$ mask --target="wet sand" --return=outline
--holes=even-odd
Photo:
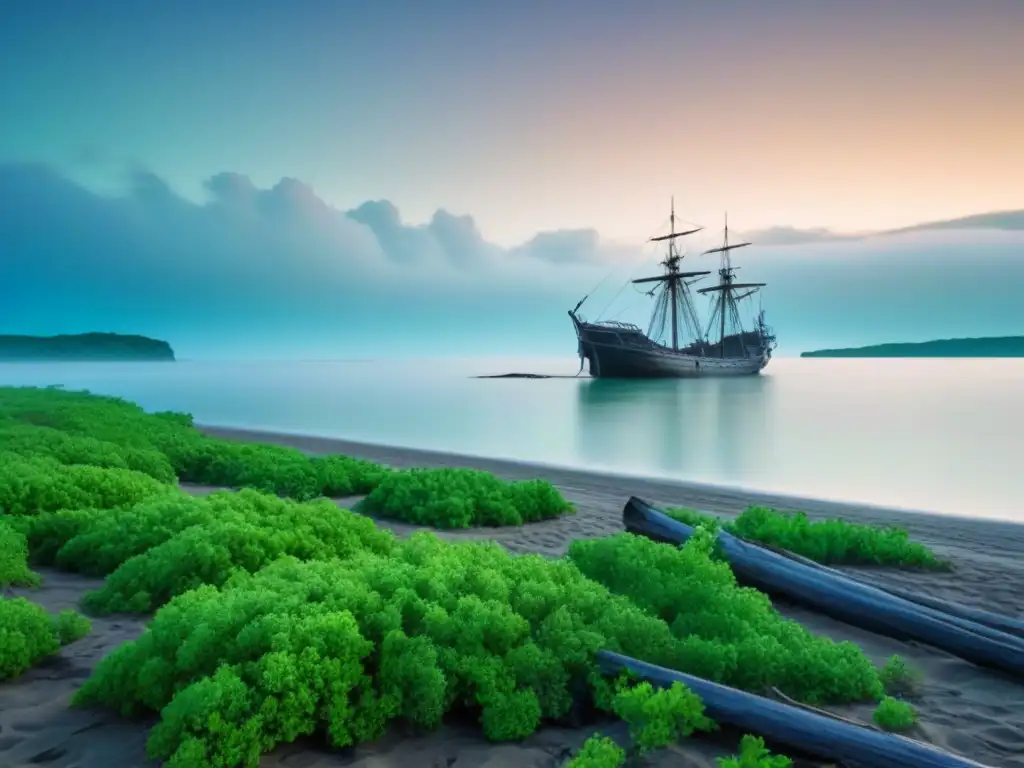
[[[898,524],[955,564],[954,573],[922,573],[869,568],[874,581],[1024,619],[1024,525],[766,495],[701,485],[633,478],[317,438],[206,428],[207,432],[223,437],[287,444],[315,453],[345,453],[397,466],[465,466],[488,470],[508,479],[543,478],[553,481],[577,507],[577,515],[518,528],[445,533],[449,539],[493,538],[511,551],[562,556],[573,539],[597,537],[622,530],[621,513],[625,499],[634,494],[656,505],[685,506],[721,514],[736,514],[752,503],[805,511],[812,517],[836,517],[873,524]],[[144,744],[150,722],[130,722],[107,712],[71,710],[66,706],[72,694],[104,654],[144,631],[144,621],[136,617],[94,619],[94,632],[15,681],[0,684],[0,768],[27,768],[38,764],[66,768],[124,768],[147,765]],[[1024,768],[1024,685],[927,647],[897,642],[798,608],[778,604],[779,609],[819,633],[856,642],[877,662],[897,652],[924,672],[925,681],[916,700],[921,722],[909,735],[997,768]],[[354,749],[332,752],[309,740],[281,747],[260,762],[264,767],[313,768],[348,766],[363,768],[556,768],[596,729],[626,743],[623,725],[612,723],[603,728],[545,728],[519,744],[494,745],[484,741],[473,726],[448,726],[429,736],[404,739],[399,733]],[[45,570],[42,588],[9,590],[55,611],[74,606],[99,581]],[[722,745],[694,740],[646,758],[642,765],[714,768],[714,756],[729,753]],[[870,721],[870,705],[839,709],[840,714]],[[411,526],[389,524],[400,535],[415,529]],[[191,486],[189,492],[204,493],[214,489]],[[344,507],[357,498],[335,500]]]

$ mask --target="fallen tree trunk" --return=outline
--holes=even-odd
[[[892,595],[946,614],[955,617],[1024,639],[1024,621],[1010,617],[971,607],[955,602],[931,597],[881,584],[866,575],[859,573],[854,574],[843,572],[816,562],[795,553],[737,536],[746,543],[778,553],[789,559],[842,576],[851,580],[868,585]]]
[[[751,733],[760,735],[773,742],[828,760],[869,768],[986,768],[982,764],[898,735],[877,731],[768,699],[602,649],[596,655],[602,674],[615,677],[625,669],[658,687],[666,688],[679,681],[701,698],[707,715],[718,723],[730,725]]]
[[[1024,677],[1024,640],[1014,635],[910,601],[817,564],[811,565],[741,540],[725,531],[718,531],[717,543],[741,583],[799,604],[849,624],[900,640],[916,640],[979,665]],[[624,507],[623,520],[627,530],[669,543],[682,544],[693,534],[693,528],[672,518],[633,496]]]

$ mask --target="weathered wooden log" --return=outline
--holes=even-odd
[[[1024,677],[1024,640],[1000,630],[905,599],[868,584],[854,580],[835,570],[808,564],[747,542],[720,529],[716,542],[741,583],[804,606],[854,626],[901,640],[915,640],[952,654],[978,665]],[[694,533],[693,528],[672,518],[636,497],[631,497],[624,507],[623,520],[627,530],[661,541],[682,544]]]
[[[657,687],[667,688],[677,681],[683,684],[703,700],[706,714],[714,721],[760,735],[774,743],[828,760],[872,768],[986,768],[982,764],[904,737],[860,726],[661,667],[606,650],[598,651],[597,659],[603,674],[614,677],[626,670]]]

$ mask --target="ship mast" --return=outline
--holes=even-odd
[[[671,298],[672,346],[673,351],[678,349],[678,327],[677,304],[677,281],[671,279],[668,283]],[[670,235],[675,234],[674,195],[671,199],[670,216]],[[669,240],[669,257],[670,261],[676,255],[675,242],[674,238]]]
[[[721,359],[725,357],[726,324],[727,313],[735,316],[738,321],[739,313],[736,304],[738,300],[750,295],[765,284],[761,283],[734,283],[735,269],[731,264],[730,254],[732,250],[752,245],[748,242],[729,244],[728,216],[725,214],[724,241],[722,246],[705,251],[702,255],[721,253],[721,266],[719,270],[720,284],[699,290],[698,294],[719,293],[716,310],[719,316],[719,350]],[[738,297],[733,292],[740,288],[752,289]],[[741,326],[739,330],[742,336],[743,330]]]
[[[669,295],[671,310],[671,323],[672,349],[677,352],[679,348],[678,319],[678,308],[680,297],[687,297],[688,278],[707,276],[711,271],[699,271],[681,272],[679,267],[683,257],[676,245],[675,239],[701,231],[702,227],[676,232],[675,227],[674,196],[671,201],[670,224],[670,234],[650,238],[649,242],[668,242],[668,252],[666,258],[661,263],[665,270],[663,275],[632,280],[632,284],[664,283]],[[700,328],[692,304],[687,303],[691,321],[695,327]],[[654,318],[658,313],[658,308],[655,308]]]

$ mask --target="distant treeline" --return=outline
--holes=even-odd
[[[175,361],[174,352],[168,342],[137,335],[127,335],[112,333],[87,333],[70,335],[43,336],[0,335],[0,362],[42,361]]]
[[[938,358],[961,357],[1024,357],[1024,335],[1004,337],[971,338],[936,340],[917,343],[889,343],[853,348],[827,349],[803,352],[800,357],[923,357]]]

